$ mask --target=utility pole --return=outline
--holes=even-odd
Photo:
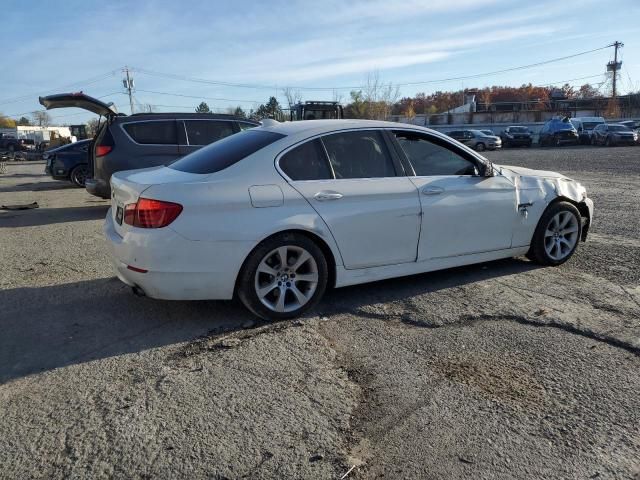
[[[617,41],[610,45],[614,47],[614,61],[607,64],[607,70],[613,72],[612,89],[612,97],[615,102],[617,95],[617,71],[621,69],[622,62],[618,62],[618,49],[624,46],[624,44],[618,41]]]
[[[132,92],[133,88],[135,87],[133,79],[130,75],[128,67],[125,66],[125,71],[126,77],[123,81],[124,88],[127,90],[129,98],[130,108],[131,113],[133,116],[134,110]]]

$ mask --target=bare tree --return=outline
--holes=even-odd
[[[288,104],[289,110],[294,105],[302,100],[301,92],[299,90],[295,90],[290,87],[287,87],[282,89],[284,95]]]
[[[94,137],[98,132],[98,128],[100,121],[101,120],[97,118],[93,118],[87,121],[87,133],[89,137]]]
[[[36,111],[32,112],[31,116],[34,124],[41,127],[48,127],[52,120],[50,115],[45,110]]]
[[[379,74],[376,70],[375,72],[368,74],[364,92],[364,99],[367,106],[367,113],[366,118],[372,119],[383,120],[387,119],[391,113],[393,106],[398,100],[400,93],[398,85],[394,87],[392,83],[385,84],[380,78]]]

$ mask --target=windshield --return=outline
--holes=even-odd
[[[631,130],[626,127],[627,126],[619,125],[609,125],[608,129],[610,130],[608,131],[619,132],[626,132]]]
[[[583,122],[583,129],[590,130],[594,129],[595,127],[604,122]]]
[[[554,129],[558,131],[563,130],[573,130],[576,128],[570,122],[566,122],[558,121],[552,124]]]

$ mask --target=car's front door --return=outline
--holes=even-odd
[[[479,175],[482,166],[472,155],[441,138],[419,132],[396,130],[394,135],[401,151],[405,154],[417,176],[411,178],[418,189],[422,210],[422,225],[418,253],[418,261],[456,256],[510,248],[517,211],[515,187],[506,177],[499,175],[488,177]]]
[[[279,160],[280,169],[289,177],[292,186],[307,199],[328,226],[339,248],[346,269],[352,269],[412,262],[416,261],[420,224],[420,203],[416,188],[409,178],[398,173],[401,168],[380,130],[357,130],[329,134],[296,147],[283,155]]]

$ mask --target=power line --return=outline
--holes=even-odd
[[[191,98],[204,100],[225,101],[247,103],[262,103],[258,100],[246,100],[223,98],[213,97],[209,97],[190,95],[180,94],[165,92],[153,91],[149,90],[137,89],[138,92],[142,92],[155,94],[162,95],[174,96],[178,97]]]
[[[338,90],[347,90],[364,88],[364,85],[352,86],[316,87],[292,86],[284,86],[257,84],[245,84],[206,79],[192,77],[143,69],[135,67],[135,71],[146,75],[200,83],[231,87],[261,89],[268,89],[272,90],[280,88],[289,88],[299,90],[327,91]],[[415,82],[397,83],[396,86],[411,86],[479,78],[484,76],[488,76],[542,66],[552,63],[569,59],[603,50],[611,47],[611,45],[601,47],[535,63],[482,73]]]
[[[79,85],[85,86],[94,84],[116,74],[120,69],[116,69],[91,78],[79,81],[69,84],[36,93],[0,100],[0,105],[15,103],[19,102],[23,100],[27,100],[31,99],[35,96],[43,95],[43,94]]]

